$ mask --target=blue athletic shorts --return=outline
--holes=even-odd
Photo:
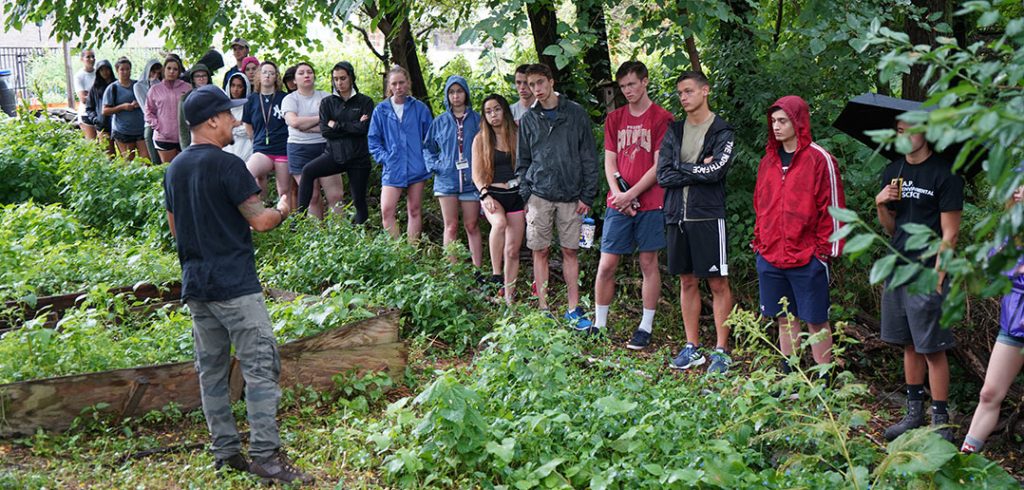
[[[325,143],[303,144],[287,143],[287,152],[289,171],[290,175],[301,175],[303,169],[307,163],[320,156],[325,152]]]
[[[828,266],[815,257],[805,266],[788,269],[780,269],[772,265],[757,253],[756,258],[756,268],[758,273],[761,315],[774,319],[784,311],[780,303],[783,297],[788,298],[787,311],[799,319],[810,324],[820,324],[828,321],[830,304],[829,289],[829,275]]]
[[[613,208],[608,208],[605,214],[601,242],[601,253],[620,255],[632,254],[634,251],[643,252],[657,251],[665,248],[666,243],[663,212],[658,209],[638,212],[635,216],[631,217],[619,212]]]

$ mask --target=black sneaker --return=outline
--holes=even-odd
[[[263,483],[272,483],[276,481],[286,483],[311,484],[315,482],[315,477],[304,473],[297,469],[284,453],[279,450],[267,458],[254,459],[249,467],[249,471],[255,475],[262,478]]]
[[[642,350],[649,346],[652,333],[641,329],[640,329],[636,329],[626,347],[631,350]]]
[[[241,471],[245,472],[249,471],[250,464],[246,459],[246,458],[239,453],[236,453],[224,459],[215,458],[215,471],[220,471],[229,469],[237,471]]]

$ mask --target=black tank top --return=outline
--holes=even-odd
[[[498,183],[505,183],[515,178],[515,174],[512,163],[510,153],[494,149],[493,158],[494,171],[493,176],[493,182]]]

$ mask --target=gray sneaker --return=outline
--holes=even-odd
[[[706,360],[704,356],[700,352],[698,347],[691,343],[687,343],[675,358],[670,363],[669,367],[673,369],[684,370],[704,364]]]

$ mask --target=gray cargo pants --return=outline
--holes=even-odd
[[[223,301],[187,301],[192,316],[197,370],[200,383],[202,406],[212,438],[212,452],[217,459],[224,459],[240,451],[241,445],[230,403],[229,377],[232,345],[239,360],[245,382],[245,397],[250,428],[250,458],[268,457],[281,446],[276,417],[281,392],[279,387],[280,363],[277,345],[262,293],[255,293]]]

